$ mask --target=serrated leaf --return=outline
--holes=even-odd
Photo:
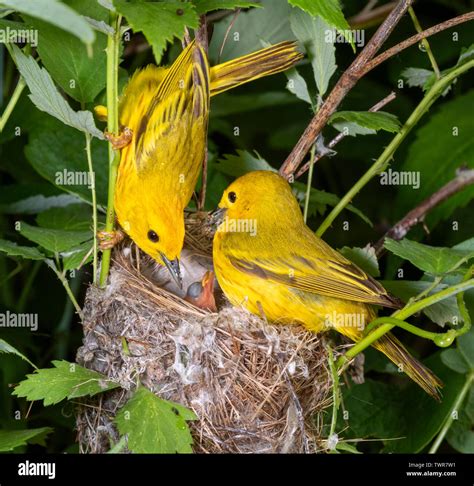
[[[314,17],[319,16],[324,19],[326,23],[335,28],[344,35],[344,36],[351,44],[354,49],[351,29],[343,14],[339,0],[326,0],[320,1],[316,0],[289,0],[289,3],[294,6],[298,7]]]
[[[55,26],[39,20],[24,16],[26,21],[39,32],[38,50],[42,63],[56,83],[70,96],[82,103],[91,102],[105,88],[106,80],[106,53],[107,39],[106,35],[99,33],[90,53],[85,46],[74,36]],[[95,0],[87,0],[78,5],[81,11],[88,11],[90,15],[103,11],[106,19],[108,17],[106,12],[99,6]]]
[[[428,79],[434,74],[433,71],[421,68],[410,67],[403,70],[401,74],[403,78],[405,78],[409,87],[421,87],[425,91],[425,85]]]
[[[70,363],[66,361],[52,361],[54,368],[48,368],[36,370],[33,374],[27,375],[27,378],[18,384],[13,391],[13,395],[25,398],[30,401],[43,400],[45,406],[58,403],[66,398],[70,399],[85,396],[92,396],[118,387],[118,384],[109,380],[104,375],[82,367],[74,363]]]
[[[220,9],[228,9],[232,10],[238,8],[262,7],[258,2],[254,2],[238,0],[193,0],[196,10],[199,15],[212,11]]]
[[[463,374],[467,373],[470,369],[469,365],[461,354],[458,349],[450,348],[451,349],[444,350],[441,354],[441,359],[444,364],[451,369],[459,373]]]
[[[378,262],[374,247],[369,245],[364,248],[357,248],[359,247],[350,248],[346,246],[339,250],[343,255],[357,265],[363,270],[373,277],[380,277],[380,272]]]
[[[312,105],[312,101],[308,89],[306,82],[295,67],[285,72],[286,77],[287,76],[288,80],[286,88],[298,98]]]
[[[42,427],[42,428],[18,430],[0,430],[0,452],[12,451],[18,447],[23,446],[29,443],[44,445],[46,436],[52,432],[54,428],[48,427]]]
[[[401,125],[396,116],[386,112],[371,112],[341,111],[333,114],[328,121],[329,124],[333,124],[339,131],[343,131],[345,124],[338,121],[343,120],[350,123],[354,123],[358,126],[368,130],[364,133],[364,131],[357,133],[359,134],[372,134],[379,130],[395,133],[399,131]],[[347,126],[349,136],[353,134]]]
[[[384,245],[388,250],[404,259],[409,261],[418,268],[432,275],[442,275],[453,271],[474,257],[474,250],[462,250],[451,248],[429,246],[404,238],[403,240],[397,241],[390,239],[386,239]]]
[[[0,239],[0,252],[6,253],[8,256],[15,257],[20,257],[25,259],[38,260],[44,260],[45,256],[35,247],[20,246],[17,244],[8,240]]]
[[[134,32],[143,32],[148,41],[152,46],[156,62],[159,63],[167,43],[172,42],[175,38],[182,39],[184,35],[184,28],[189,27],[195,29],[198,25],[198,16],[194,6],[190,3],[185,3],[177,1],[170,1],[161,3],[129,3],[124,0],[114,0],[114,4],[117,11],[125,17],[132,28]]]
[[[305,50],[311,62],[318,91],[320,96],[324,96],[328,88],[329,82],[336,69],[335,52],[335,48],[333,42],[327,39],[327,33],[333,30],[320,18],[315,18],[298,9],[294,9],[291,13],[290,20],[291,27],[293,32]]]
[[[474,89],[465,94],[458,96],[451,100],[444,102],[425,124],[415,132],[415,139],[408,148],[407,155],[398,170],[409,172],[417,172],[421,173],[419,189],[415,190],[410,186],[404,185],[397,186],[397,193],[393,204],[395,220],[400,218],[438,190],[455,177],[456,171],[462,164],[474,169],[474,120],[471,108],[474,104]],[[453,211],[464,206],[474,198],[474,186],[471,185],[453,195],[429,212],[426,218],[427,225],[431,229],[441,221],[449,218]]]
[[[27,85],[31,92],[29,97],[37,108],[55,117],[67,125],[89,134],[100,139],[104,139],[103,133],[96,128],[93,118],[92,113],[88,111],[81,111],[75,112],[60,94],[53,82],[51,77],[44,68],[40,68],[36,61],[30,56],[26,56],[14,44],[12,47],[16,64]]]
[[[461,411],[458,416],[457,420],[454,420],[446,436],[448,443],[455,449],[461,453],[466,454],[474,454],[474,436],[473,425],[467,414],[463,411]]]
[[[23,222],[21,222],[20,229],[20,233],[26,238],[36,243],[47,250],[56,253],[65,252],[91,238],[91,231],[73,231],[36,227]]]
[[[85,204],[72,204],[65,207],[58,207],[49,209],[39,214],[36,219],[38,225],[44,228],[48,228],[64,230],[75,230],[73,231],[87,230],[91,228],[92,211],[91,207]]]
[[[0,212],[10,214],[36,214],[49,209],[54,208],[65,207],[72,204],[76,204],[81,201],[75,196],[64,194],[48,196],[41,194],[23,197],[9,203],[0,203]],[[16,185],[11,188],[14,189],[21,190],[23,185]],[[3,187],[2,191],[7,188]],[[25,190],[29,190],[26,186]]]
[[[291,9],[286,0],[263,0],[259,2],[263,8],[253,9],[239,14],[235,20],[232,15],[214,24],[214,32],[209,47],[210,58],[216,63],[226,61],[255,51],[269,44],[275,44],[281,41],[294,40],[294,36],[290,28],[289,19]],[[220,52],[222,43],[227,31],[229,31],[228,37],[221,54]]]
[[[191,446],[193,441],[186,421],[198,419],[193,412],[178,404],[159,398],[142,385],[120,410],[115,419],[119,432],[123,435],[128,434],[128,448],[135,453],[188,453],[192,452]]]
[[[16,11],[43,20],[64,30],[79,38],[83,43],[92,44],[95,39],[95,34],[93,30],[83,18],[71,8],[61,2],[54,0],[0,0],[0,6],[10,7]]]
[[[30,364],[33,368],[37,368],[29,359],[14,347],[1,338],[0,340],[0,353],[13,354],[19,357]]]

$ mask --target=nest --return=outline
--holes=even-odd
[[[113,423],[114,415],[130,396],[139,381],[162,398],[179,403],[193,410],[199,419],[189,423],[194,440],[193,451],[204,453],[233,453],[314,452],[323,447],[321,443],[322,413],[330,404],[330,378],[327,366],[327,356],[320,337],[297,326],[277,326],[223,301],[219,304],[219,312],[214,313],[199,309],[168,290],[161,280],[163,276],[153,263],[133,246],[125,246],[115,252],[110,275],[110,284],[104,292],[92,286],[88,290],[84,310],[84,342],[77,355],[78,363],[104,374],[121,385],[122,389],[108,392],[80,406],[77,415],[78,437],[81,451],[91,453],[106,452],[119,438]],[[210,262],[210,240],[198,220],[194,219],[187,223],[187,248]],[[129,352],[124,352],[123,339],[127,342]]]

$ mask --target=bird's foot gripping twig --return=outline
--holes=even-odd
[[[121,242],[125,237],[125,233],[119,229],[112,231],[107,231],[103,230],[97,232],[97,236],[99,243],[99,247],[102,251],[106,250],[111,249]]]
[[[132,130],[128,127],[124,127],[122,131],[117,135],[111,133],[107,131],[104,132],[105,139],[111,143],[114,150],[120,150],[127,146],[131,142],[133,134]]]

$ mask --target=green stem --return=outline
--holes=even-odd
[[[375,162],[344,196],[329,214],[316,231],[316,235],[321,237],[341,212],[353,199],[364,186],[375,176],[384,170],[400,145],[413,128],[436,100],[452,82],[456,78],[463,73],[474,67],[474,60],[470,60],[464,64],[457,67],[436,81],[412,113],[403,126]]]
[[[119,439],[119,441],[106,453],[110,454],[119,453],[126,447],[127,443],[127,439],[126,434]]]
[[[309,167],[308,176],[307,186],[305,199],[304,210],[304,221],[306,224],[309,208],[310,196],[312,181],[314,165],[315,151],[315,145],[313,145],[311,149],[310,156],[310,163]]]
[[[26,85],[25,81],[21,78],[20,78],[10,99],[0,119],[0,133],[2,133],[5,126],[7,122],[17,103],[22,92]]]
[[[370,323],[364,330],[364,334],[367,335],[376,327],[381,323],[390,323],[420,337],[431,340],[437,340],[440,335],[445,333],[438,333],[434,332],[426,331],[406,322],[396,318],[386,316],[388,317],[383,317],[377,318]]]
[[[406,306],[402,309],[395,312],[388,318],[383,317],[376,319],[379,322],[389,322],[381,325],[347,351],[344,355],[340,357],[337,364],[339,369],[358,354],[371,345],[398,324],[398,321],[402,321],[425,308],[434,304],[440,301],[464,291],[474,286],[474,278],[462,282]],[[458,330],[450,329],[446,333],[438,334],[435,338],[435,343],[442,348],[452,343],[455,337],[466,332],[466,327],[470,325],[466,322],[463,327]],[[392,318],[397,318],[397,324],[393,323]]]
[[[474,373],[472,372],[467,375],[466,381],[464,384],[457,397],[452,410],[442,428],[428,452],[430,454],[436,453],[444,439],[452,424],[454,419],[453,412],[459,410],[467,394],[470,390],[472,385],[474,382]]]
[[[119,127],[118,116],[118,73],[121,17],[114,12],[110,12],[110,24],[114,27],[115,31],[113,35],[108,35],[107,48],[107,99],[108,121],[108,131],[113,134],[118,134]],[[113,232],[115,222],[114,199],[115,187],[120,157],[120,153],[114,149],[109,141],[109,170],[108,195],[105,232]],[[111,250],[109,249],[103,252],[100,277],[100,286],[105,288],[107,281],[111,257]]]
[[[97,285],[98,252],[97,237],[98,228],[97,217],[97,201],[96,197],[95,174],[93,169],[93,165],[91,151],[91,137],[89,133],[85,132],[86,148],[86,152],[88,165],[90,184],[91,182],[92,206],[93,228],[93,283]]]
[[[421,44],[426,51],[434,71],[437,79],[441,78],[440,77],[440,71],[437,63],[435,58],[433,54],[429,43],[427,39],[422,39]],[[417,33],[421,33],[423,30],[417,18],[413,8],[409,7],[408,11],[415,27]]]
[[[54,272],[58,278],[61,282],[65,290],[73,305],[81,320],[82,320],[83,316],[82,311],[76,299],[74,294],[69,285],[69,283],[65,275],[65,273],[60,271],[58,266],[51,261],[48,265]]]

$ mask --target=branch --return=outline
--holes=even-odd
[[[297,169],[306,155],[329,118],[336,110],[339,105],[347,94],[362,76],[362,72],[366,64],[372,59],[411,5],[414,0],[400,0],[378,29],[364,48],[349,67],[342,75],[329,95],[322,105],[320,109],[311,121],[292,151],[283,164],[280,169],[280,174],[288,179]]]
[[[317,114],[313,118],[290,154],[280,168],[280,175],[288,178],[295,172],[329,118],[336,110],[343,99],[354,86],[358,80],[380,64],[405,49],[432,35],[454,26],[474,19],[474,12],[470,12],[439,24],[411,37],[396,45],[374,58],[374,56],[400,19],[411,5],[412,0],[404,0],[399,2],[349,68],[344,72]]]
[[[392,91],[389,95],[370,108],[368,111],[375,112],[379,110],[390,102],[396,98],[396,94]],[[338,135],[329,142],[327,148],[331,149],[338,144],[341,140],[347,136],[344,132],[340,132]],[[303,165],[296,175],[296,178],[298,178],[306,172],[310,168],[311,161],[310,161]],[[319,154],[314,158],[313,163],[314,164],[323,158],[327,153],[326,151],[325,153]]]
[[[456,177],[418,205],[392,227],[374,246],[378,257],[385,251],[383,246],[385,238],[391,238],[397,240],[403,239],[413,226],[423,221],[427,214],[434,208],[453,195],[459,192],[466,187],[474,183],[474,169],[459,168]]]

